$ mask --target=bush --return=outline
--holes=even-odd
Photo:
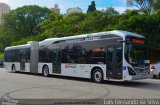
[[[3,59],[4,57],[4,53],[2,52],[0,52],[0,59]]]
[[[39,35],[41,36],[31,36],[24,38],[21,40],[17,42],[13,42],[11,45],[13,46],[25,44],[30,41],[39,41],[43,40],[47,38],[47,36],[43,35]]]

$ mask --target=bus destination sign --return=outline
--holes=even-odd
[[[132,41],[132,43],[139,44],[144,44],[144,40],[138,39],[133,38]]]

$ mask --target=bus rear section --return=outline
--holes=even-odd
[[[28,43],[24,45],[20,45],[16,46],[7,47],[4,52],[4,68],[12,72],[17,72],[15,71],[23,72],[38,73],[38,67],[39,51],[39,42],[33,41],[32,42],[28,42]]]

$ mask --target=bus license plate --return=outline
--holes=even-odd
[[[143,77],[145,80],[146,76],[146,75],[144,75]]]

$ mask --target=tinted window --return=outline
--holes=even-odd
[[[18,50],[7,50],[9,51],[5,51],[5,57],[4,58],[5,62],[18,62],[19,60],[19,56],[18,58],[19,54]]]
[[[19,51],[19,61],[20,61],[23,62],[21,61],[26,62],[30,62],[30,49],[22,49],[20,50]]]
[[[76,46],[74,46],[70,49],[68,46],[63,50],[62,51],[62,63],[77,63],[78,59],[78,54]]]
[[[61,62],[66,63],[76,63],[77,61],[77,54],[74,50],[70,49],[65,49],[67,50],[63,50],[63,61]]]
[[[45,49],[41,49],[39,52],[39,61],[42,62],[51,62],[52,60],[52,54],[51,50]]]
[[[87,51],[83,48],[78,48],[78,63],[82,64],[86,64],[87,62]]]
[[[104,59],[106,58],[105,49],[102,47],[97,47],[99,48],[95,48],[91,49],[89,53],[90,53],[90,61],[91,63],[100,64],[104,64],[106,60]]]

